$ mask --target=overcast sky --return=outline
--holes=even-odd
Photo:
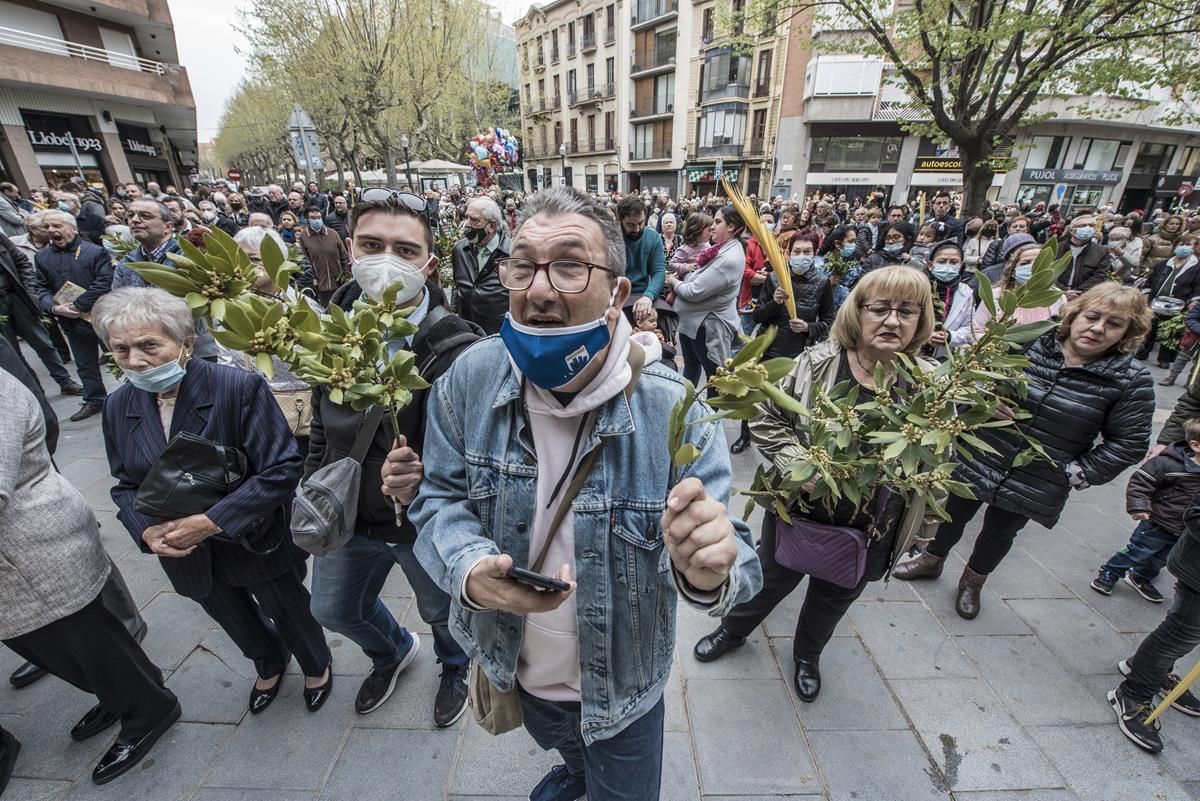
[[[168,0],[173,19],[181,64],[187,68],[197,108],[198,142],[208,142],[215,136],[224,107],[246,70],[246,59],[238,50],[245,50],[245,41],[234,31],[234,24],[239,18],[241,11],[255,0]],[[500,10],[504,22],[511,24],[531,6],[530,0],[489,0],[491,5]]]

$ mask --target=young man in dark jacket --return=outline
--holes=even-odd
[[[1184,516],[1182,533],[1169,555],[1167,567],[1177,580],[1173,605],[1162,623],[1144,639],[1131,659],[1120,662],[1118,667],[1127,679],[1107,696],[1123,733],[1139,746],[1153,753],[1161,752],[1163,745],[1157,722],[1147,725],[1145,721],[1155,705],[1155,698],[1160,693],[1167,694],[1179,684],[1180,678],[1172,670],[1177,659],[1185,656],[1200,644],[1200,504],[1193,503]],[[1171,704],[1174,709],[1192,716],[1200,716],[1200,700],[1188,690]]]
[[[100,363],[104,347],[87,320],[83,318],[101,296],[110,290],[113,278],[112,259],[104,248],[80,238],[75,218],[64,211],[45,212],[44,220],[51,242],[35,256],[35,289],[38,303],[42,311],[56,315],[70,344],[83,389],[83,404],[69,420],[77,422],[99,413],[107,395]],[[69,303],[56,303],[54,297],[68,281],[82,288],[84,292]]]
[[[1130,478],[1127,487],[1127,511],[1138,523],[1127,546],[1112,556],[1100,569],[1091,587],[1104,595],[1110,595],[1117,580],[1122,578],[1145,599],[1154,603],[1162,603],[1164,599],[1153,582],[1167,561],[1168,554],[1182,532],[1184,513],[1200,492],[1200,418],[1191,418],[1184,423],[1186,441],[1177,443],[1139,467]]]
[[[418,391],[399,415],[399,430],[394,432],[388,415],[378,421],[363,463],[355,534],[345,546],[313,559],[312,612],[321,625],[348,636],[372,659],[373,668],[360,687],[354,707],[362,715],[376,710],[390,697],[400,672],[411,664],[419,649],[419,638],[398,623],[379,596],[392,566],[399,564],[412,588],[420,617],[432,627],[435,654],[442,665],[441,682],[434,705],[434,722],[439,728],[453,724],[466,708],[468,658],[449,632],[450,597],[429,578],[412,553],[417,530],[382,492],[381,470],[389,451],[397,441],[414,455],[422,452],[425,424],[425,391]],[[361,295],[377,299],[388,286],[404,280],[396,306],[415,308],[408,319],[419,327],[409,341],[388,344],[413,350],[422,376],[431,383],[444,373],[458,354],[482,335],[479,329],[448,312],[442,290],[428,278],[436,274],[437,258],[432,255],[432,235],[421,209],[410,208],[401,197],[358,202],[346,223],[355,279],[335,291],[331,302],[349,311]],[[369,413],[333,402],[325,391],[314,390],[313,415],[304,476],[349,455]]]

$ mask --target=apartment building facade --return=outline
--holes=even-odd
[[[12,181],[25,191],[44,184],[54,186],[81,173],[88,182],[110,187],[119,182],[152,180],[182,186],[197,164],[195,104],[186,70],[179,65],[173,26],[166,0],[91,0],[87,3],[0,0],[0,180]]]
[[[526,186],[532,188],[563,183],[589,191],[665,190],[673,194],[714,190],[718,168],[748,192],[760,193],[770,186],[770,164],[781,84],[782,58],[778,58],[787,29],[762,37],[751,54],[735,53],[726,40],[716,36],[718,0],[620,0],[606,4],[561,0],[532,8],[516,25]]]
[[[920,192],[961,189],[961,160],[954,146],[906,133],[901,123],[920,114],[883,61],[859,54],[855,32],[826,25],[806,15],[791,20],[775,157],[778,167],[770,193],[799,200],[818,192],[863,196],[879,190],[893,202],[914,201]],[[1060,204],[1068,212],[1111,204],[1122,212],[1189,201],[1181,194],[1200,184],[1200,128],[1166,124],[1167,97],[1163,92],[1162,103],[1143,110],[1126,103],[1127,113],[1119,112],[1122,101],[1110,100],[1109,110],[1117,109],[1112,119],[1092,120],[1077,112],[1081,98],[1062,97],[1045,101],[1033,111],[1054,113],[1054,119],[1021,128],[1002,147],[1012,157],[1013,168],[995,176],[988,198]]]

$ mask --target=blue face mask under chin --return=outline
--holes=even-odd
[[[511,357],[523,376],[541,389],[550,390],[564,386],[578,376],[611,341],[611,332],[604,316],[590,323],[572,327],[542,328],[527,326],[516,322],[508,312],[502,324],[500,335]]]

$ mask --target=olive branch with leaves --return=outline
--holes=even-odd
[[[845,498],[861,511],[880,487],[925,500],[931,512],[946,520],[942,500],[950,494],[974,499],[970,486],[953,478],[957,456],[996,450],[977,434],[986,428],[1009,429],[1025,444],[1014,460],[1016,468],[1047,456],[1041,445],[1023,432],[1018,422],[1031,416],[1018,405],[1027,392],[1025,345],[1058,325],[1054,320],[1020,324],[1015,317],[1016,310],[1048,307],[1062,296],[1054,283],[1069,259],[1057,257],[1053,241],[1041,248],[1028,283],[996,293],[986,276],[978,272],[979,295],[992,317],[974,343],[949,351],[944,362],[927,370],[903,353],[895,363],[896,380],[907,388],[901,393],[886,385],[884,367],[876,364],[873,394],[852,381],[836,385],[830,393],[815,387],[808,407],[776,384],[796,366],[792,358],[759,361],[774,338],[774,329],[749,341],[699,389],[694,388],[672,409],[668,432],[675,472],[701,455],[697,447],[684,441],[687,426],[723,419],[749,420],[760,415],[759,405],[768,401],[791,417],[803,455],[783,468],[759,465],[750,488],[741,493],[748,497],[746,516],[755,504],[789,521],[793,510],[809,510],[815,502],[830,508]],[[687,413],[710,387],[717,395],[707,403],[715,412],[689,423]],[[1012,419],[996,415],[1002,405],[1012,407]]]
[[[300,379],[313,386],[326,388],[333,403],[348,404],[358,412],[377,405],[388,410],[394,433],[399,431],[398,412],[411,402],[413,392],[430,386],[417,371],[414,354],[406,348],[394,349],[390,344],[412,335],[418,328],[407,319],[413,309],[394,309],[401,281],[387,288],[378,302],[362,296],[349,312],[334,304],[322,315],[305,298],[287,290],[300,265],[270,237],[263,237],[260,248],[261,266],[273,285],[284,290],[270,297],[252,291],[259,274],[247,255],[227,233],[215,228],[205,234],[205,252],[183,238],[178,239],[182,254],[167,253],[175,268],[143,261],[130,265],[146,281],[184,299],[194,316],[207,319],[213,337],[225,347],[246,354],[266,377],[273,377],[276,357]]]

